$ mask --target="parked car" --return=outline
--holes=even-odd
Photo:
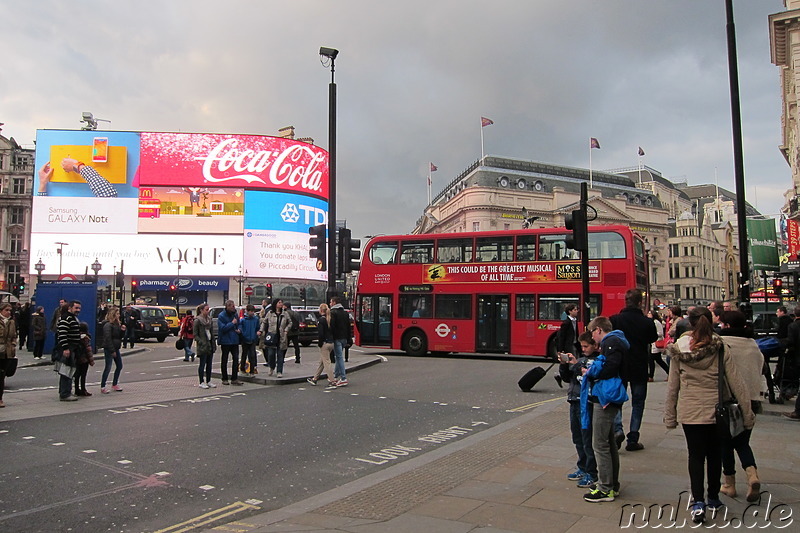
[[[757,338],[768,336],[777,336],[778,324],[778,318],[775,312],[759,312],[755,309],[753,316],[753,324],[754,336]]]
[[[168,323],[170,333],[176,336],[178,335],[180,327],[180,320],[178,316],[178,312],[175,307],[167,306],[158,306],[163,312]]]
[[[299,317],[299,332],[298,339],[301,345],[306,347],[318,341],[318,311],[302,310],[297,310]]]
[[[160,307],[154,306],[135,305],[134,308],[140,311],[141,317],[136,326],[136,334],[138,339],[149,338],[156,338],[159,342],[163,342],[170,333],[169,325],[163,311]]]

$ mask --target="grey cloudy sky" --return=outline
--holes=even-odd
[[[437,164],[433,195],[480,156],[480,115],[495,121],[484,130],[486,153],[587,168],[589,137],[598,137],[603,148],[592,152],[593,169],[636,166],[638,145],[647,152],[643,162],[676,181],[713,184],[716,168],[720,185],[734,191],[724,0],[495,0],[404,0],[400,2],[353,0],[214,1],[202,0],[32,1],[0,0],[5,21],[0,39],[4,52],[0,70],[0,121],[5,123],[2,134],[30,146],[38,128],[78,129],[83,110],[113,121],[107,129],[124,130],[275,134],[280,127],[294,125],[299,136],[313,137],[318,145],[327,147],[329,73],[318,61],[320,45],[337,48],[339,214],[358,235],[409,232],[425,206],[428,162]],[[764,213],[777,214],[791,181],[789,168],[779,152],[781,107],[779,69],[770,63],[768,14],[785,10],[782,0],[734,0],[742,103],[747,199]]]

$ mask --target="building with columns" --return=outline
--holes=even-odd
[[[581,183],[587,182],[589,211],[598,213],[590,225],[613,224],[627,225],[644,237],[647,243],[650,268],[650,297],[664,303],[688,305],[707,304],[710,300],[735,299],[738,295],[735,273],[738,262],[738,248],[734,194],[710,185],[696,186],[668,181],[656,170],[646,166],[602,171],[510,158],[488,156],[475,162],[457,176],[435,197],[415,224],[412,234],[520,229],[526,217],[535,217],[531,227],[564,227],[564,215],[579,207]],[[748,204],[748,216],[758,216],[758,212]]]
[[[31,218],[33,175],[34,150],[20,146],[14,139],[0,135],[0,291],[11,293],[14,285],[29,281],[29,249]],[[24,283],[25,289],[19,297],[27,300],[28,283]],[[9,301],[4,294],[2,300]]]

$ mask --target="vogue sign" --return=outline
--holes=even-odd
[[[141,133],[141,158],[138,177],[140,186],[212,186],[285,191],[328,199],[328,153],[320,148],[303,142],[267,136],[164,133]]]

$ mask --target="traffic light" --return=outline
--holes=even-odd
[[[568,234],[566,238],[566,245],[568,248],[583,252],[588,252],[588,236],[587,217],[585,209],[581,208],[572,211],[565,216],[565,225],[568,230],[571,230],[571,234]]]
[[[326,225],[318,225],[309,228],[309,233],[312,237],[309,240],[309,256],[316,259],[316,269],[319,271],[324,271],[327,269],[326,260],[327,256],[326,241]]]
[[[19,285],[15,283],[15,284],[12,285],[12,291],[11,289],[12,295],[14,295],[15,297],[19,297],[20,293]]]
[[[353,239],[351,236],[351,230],[346,228],[339,229],[339,249],[338,256],[340,260],[339,270],[342,274],[360,270],[360,249],[361,243],[360,239]]]
[[[138,296],[138,289],[139,287],[138,280],[134,279],[132,280],[131,281],[131,286],[130,288],[131,298],[134,299]]]
[[[177,286],[173,283],[172,282],[169,286],[169,291],[171,296],[177,296],[178,290]]]
[[[300,295],[301,300],[305,303],[307,293],[306,292],[306,287],[305,289],[304,287],[299,289]]]
[[[272,299],[273,295],[273,290],[272,285],[273,284],[269,283],[267,284],[266,285],[266,298],[270,300]]]
[[[117,272],[116,275],[115,281],[116,287],[120,289],[124,287],[124,273],[122,272]]]
[[[774,294],[780,298],[782,294],[782,279],[780,278],[774,278],[773,281],[773,290]]]
[[[18,284],[18,289],[20,293],[24,293],[25,291],[25,284],[24,280],[20,280]]]

